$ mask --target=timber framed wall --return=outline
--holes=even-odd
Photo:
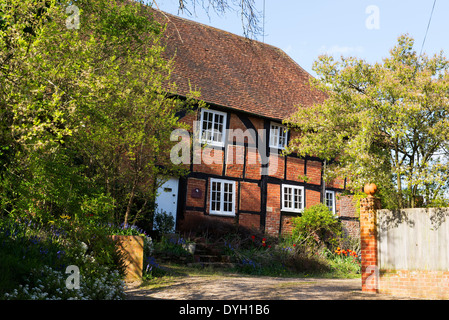
[[[246,136],[243,142],[226,136],[224,145],[213,149],[191,150],[193,158],[199,154],[213,157],[216,161],[212,163],[204,161],[203,156],[201,163],[189,163],[190,174],[180,182],[180,201],[178,215],[180,220],[185,221],[194,216],[209,216],[226,221],[230,221],[246,227],[259,229],[273,236],[291,232],[291,219],[301,213],[282,209],[282,185],[303,188],[303,202],[304,208],[320,203],[322,199],[323,183],[322,174],[323,162],[315,157],[300,158],[293,154],[284,157],[281,151],[268,147],[268,142],[270,138],[270,124],[273,120],[233,110],[227,110],[226,129],[239,129],[243,131],[251,129],[255,132],[266,132],[266,137],[259,137]],[[351,196],[339,196],[345,187],[345,180],[338,180],[326,186],[326,190],[335,193],[335,213],[341,218],[347,232],[352,236],[357,237],[359,232],[358,223]],[[216,215],[210,212],[212,182],[218,180],[235,181],[235,187],[234,216]],[[202,120],[198,109],[196,113],[185,116],[180,120],[193,126],[193,122]],[[218,110],[222,112],[226,110],[218,106],[211,106],[211,110]],[[307,182],[298,177],[305,174],[308,178]]]

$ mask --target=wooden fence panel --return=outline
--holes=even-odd
[[[449,271],[449,208],[431,208],[427,209],[419,208],[421,209],[385,210],[377,211],[378,258],[378,267],[382,270],[428,270]]]

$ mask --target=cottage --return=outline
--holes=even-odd
[[[282,152],[294,133],[289,132],[282,124],[282,120],[293,114],[299,105],[308,107],[325,99],[323,93],[310,87],[309,80],[311,76],[285,53],[276,47],[208,26],[171,15],[156,13],[156,18],[169,21],[164,39],[167,57],[174,57],[173,81],[178,85],[178,95],[186,95],[192,87],[200,90],[202,99],[209,107],[199,109],[192,115],[180,115],[180,120],[192,125],[192,137],[194,141],[188,166],[190,173],[184,178],[174,177],[159,189],[159,195],[156,201],[159,208],[171,213],[176,219],[177,224],[192,217],[205,215],[251,227],[258,228],[271,235],[278,235],[291,230],[291,218],[301,214],[303,209],[323,201],[334,214],[344,220],[350,233],[356,234],[358,226],[350,196],[339,196],[345,188],[345,180],[341,179],[325,185],[322,178],[323,160],[312,156],[302,158],[293,153],[285,157]],[[308,176],[307,181],[302,180],[301,176]]]

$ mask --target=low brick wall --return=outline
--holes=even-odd
[[[449,299],[449,271],[412,270],[380,270],[380,278],[378,292],[397,296],[401,296],[430,299]]]
[[[126,265],[126,273],[125,282],[131,282],[138,281],[142,279],[143,266],[143,260],[144,238],[141,236],[129,236],[115,235],[111,237],[116,243],[118,248],[122,253],[124,257]]]

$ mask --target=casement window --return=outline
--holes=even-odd
[[[235,215],[235,182],[233,181],[217,179],[210,179],[210,214],[233,216]]]
[[[287,185],[283,184],[282,187],[282,210],[286,211],[295,212],[299,213],[303,211],[304,207],[304,187],[291,185]]]
[[[325,198],[325,203],[326,205],[333,214],[335,214],[335,192],[333,191],[327,191],[326,189]]]
[[[214,146],[224,146],[225,133],[226,125],[226,119],[227,115],[226,113],[213,110],[205,109],[201,109],[201,116],[200,141],[203,143]]]
[[[287,138],[288,132],[286,127],[279,124],[275,123],[272,122],[270,126],[270,145],[269,143],[270,148],[284,149],[287,145]]]

